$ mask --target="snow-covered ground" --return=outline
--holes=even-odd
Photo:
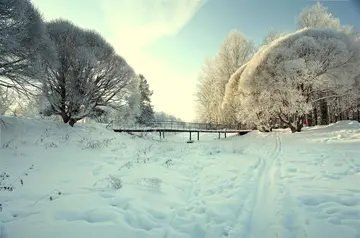
[[[158,141],[158,134],[148,135],[143,138],[112,132],[97,124],[77,124],[75,128],[49,121],[28,120],[15,118],[5,118],[6,126],[2,125],[2,147],[0,151],[0,228],[1,238],[62,238],[67,237],[86,238],[111,237],[132,238],[220,238],[224,237],[241,238],[309,237],[314,238],[360,238],[360,125],[356,122],[347,121],[328,126],[308,129],[301,133],[295,134],[280,130],[269,134],[254,132],[244,136],[236,136],[216,140],[217,134],[201,134],[199,143],[187,144],[188,134],[166,135],[166,140]]]

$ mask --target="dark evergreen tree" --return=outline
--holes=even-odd
[[[150,124],[154,119],[154,114],[153,107],[151,103],[151,97],[153,93],[150,89],[147,81],[144,76],[140,74],[139,76],[140,84],[139,82],[140,96],[140,114],[137,118],[137,121],[139,124],[146,125]]]

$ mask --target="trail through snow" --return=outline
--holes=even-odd
[[[324,127],[309,128],[298,134],[292,134],[282,130],[267,134],[256,132],[243,136],[235,136],[220,140],[214,135],[201,135],[201,141],[190,144],[185,143],[188,135],[182,134],[167,135],[165,140],[159,141],[156,135],[147,134],[144,138],[111,132],[96,124],[82,125],[73,128],[49,121],[42,121],[6,118],[7,127],[2,129],[2,147],[0,151],[0,182],[2,187],[12,185],[13,191],[0,190],[0,224],[1,238],[85,237],[90,238],[106,237],[183,238],[303,238],[308,237],[325,238],[360,238],[360,123],[347,121]]]

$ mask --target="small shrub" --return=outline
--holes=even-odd
[[[13,191],[14,189],[14,185],[19,179],[19,182],[23,187],[24,183],[23,176],[28,176],[27,170],[32,170],[34,167],[34,165],[31,165],[28,169],[16,178],[15,180],[10,183],[5,183],[5,181],[9,179],[11,176],[6,172],[2,172],[4,173],[0,174],[0,191],[2,190],[9,191]]]
[[[59,138],[59,140],[61,143],[65,143],[69,140],[70,136],[69,133],[66,133],[65,135]]]
[[[36,144],[40,143],[38,142],[43,143],[44,139],[49,137],[50,135],[51,128],[50,130],[50,128],[46,128],[42,134],[40,136],[35,143]]]
[[[105,148],[109,146],[109,145],[115,138],[99,140],[92,140],[85,138],[86,139],[82,138],[84,139],[79,142],[84,143],[86,143],[85,144],[82,149],[96,149]]]
[[[145,185],[147,187],[156,188],[160,188],[162,183],[162,180],[158,178],[152,177],[154,178],[142,178],[135,181],[136,184],[141,185]]]
[[[117,178],[113,176],[109,175],[109,179],[110,185],[111,187],[117,190],[121,188],[122,188],[123,184],[122,186],[122,180],[119,178]]]
[[[12,141],[13,140],[11,140],[7,142],[3,144],[2,143],[2,148],[9,148]]]
[[[166,159],[165,165],[168,167],[170,167],[172,164],[173,166],[172,159],[168,159],[167,161]]]
[[[36,205],[39,202],[47,198],[51,201],[52,201],[56,199],[63,194],[62,193],[60,190],[56,189],[53,190],[45,195],[34,203],[32,206]]]
[[[95,186],[99,183],[101,182],[105,182],[106,183],[106,187],[109,188],[115,189],[117,190],[123,187],[123,184],[121,178],[118,178],[114,176],[110,175],[107,176],[109,177],[101,179],[96,182],[95,182],[93,186]]]
[[[126,167],[126,168],[130,169],[133,165],[133,162],[131,161],[129,161],[127,162],[121,166],[118,170],[120,170]]]
[[[45,144],[45,147],[48,148],[57,148],[58,147],[57,144],[56,144],[53,142]]]

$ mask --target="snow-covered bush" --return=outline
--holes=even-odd
[[[263,124],[263,120],[268,122],[272,120],[277,119],[286,124],[293,132],[300,131],[303,125],[303,120],[312,108],[312,100],[314,96],[314,92],[329,91],[333,91],[340,94],[348,89],[354,84],[353,75],[357,71],[360,57],[360,49],[351,37],[339,31],[330,29],[304,29],[280,38],[258,52],[249,63],[241,76],[239,84],[239,93],[242,106],[242,114],[256,121],[258,125]]]
[[[84,137],[81,141],[80,139],[81,147],[83,149],[99,149],[108,147],[109,145],[115,138],[109,138],[96,140]]]
[[[122,179],[112,175],[109,175],[105,178],[101,179],[94,183],[94,186],[99,186],[99,184],[101,184],[100,186],[106,186],[104,187],[109,188],[117,190],[122,188],[123,186],[123,184]]]

